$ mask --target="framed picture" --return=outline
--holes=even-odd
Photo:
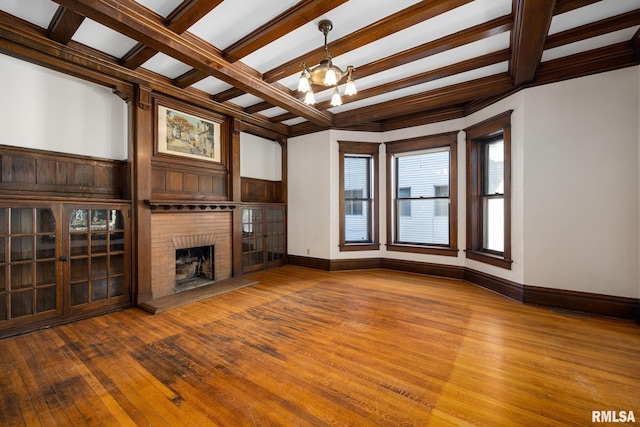
[[[221,154],[221,124],[213,120],[186,113],[173,108],[157,104],[157,151],[161,153],[220,163],[222,161]]]

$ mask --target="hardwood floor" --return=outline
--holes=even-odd
[[[592,410],[631,411],[640,423],[640,327],[632,323],[556,313],[544,308],[525,306],[465,282],[380,270],[332,273],[299,267],[289,266],[248,276],[260,283],[157,315],[131,309],[0,341],[0,425],[62,425],[246,426],[399,425],[582,426],[591,424]]]

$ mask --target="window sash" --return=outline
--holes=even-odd
[[[373,190],[372,185],[373,163],[373,159],[372,155],[352,154],[345,153],[344,158],[344,197],[343,201],[344,205],[344,241],[347,244],[360,243],[373,243]],[[353,171],[354,175],[352,180],[350,175],[351,169],[346,165],[353,160],[365,160],[366,164],[362,171]],[[358,179],[362,179],[362,188],[347,188],[347,186],[353,185],[357,185]],[[364,172],[364,177],[354,176],[359,172]]]
[[[398,153],[394,153],[394,192],[395,196],[394,209],[394,224],[393,243],[398,244],[448,247],[451,243],[450,217],[451,153],[450,146]],[[416,177],[415,186],[419,188],[418,192],[411,190],[416,187],[406,185],[407,176],[404,176],[401,183],[401,174],[406,171],[401,170],[401,159],[411,157],[434,155],[447,152],[446,167],[446,180],[440,180],[432,176],[425,179],[424,171],[415,173],[412,177]],[[446,195],[437,194],[444,188],[446,188]],[[426,169],[432,173],[437,171]],[[427,195],[433,190],[433,195]],[[436,223],[443,223],[438,227]],[[416,210],[413,206],[421,208]],[[434,161],[439,160],[434,156]],[[446,209],[446,215],[442,214]]]

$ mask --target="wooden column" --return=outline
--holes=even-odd
[[[153,151],[153,115],[151,89],[137,86],[134,105],[131,109],[131,119],[132,127],[129,158],[131,162],[132,174],[133,237],[132,242],[133,263],[132,274],[133,304],[137,305],[148,300],[152,299],[151,274],[151,208],[143,201],[151,199],[151,186],[152,178],[151,159]]]
[[[240,160],[240,142],[241,122],[232,118],[230,145],[229,174],[230,189],[229,196],[232,202],[242,202],[241,189]],[[232,241],[233,263],[233,277],[237,277],[242,275],[242,207],[240,204],[233,212],[233,236]]]

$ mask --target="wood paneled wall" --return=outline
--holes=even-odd
[[[284,202],[283,197],[283,185],[282,181],[273,181],[260,179],[241,177],[242,201],[245,202],[268,203],[280,203]]]
[[[152,190],[153,198],[162,199],[197,200],[202,199],[227,200],[227,173],[223,171],[209,171],[202,169],[189,169],[166,165],[160,165],[154,164],[152,168]]]
[[[0,146],[0,191],[6,194],[31,196],[39,195],[86,198],[117,199],[127,198],[125,180],[127,170],[126,162],[106,159],[97,159],[80,156],[7,146]]]

